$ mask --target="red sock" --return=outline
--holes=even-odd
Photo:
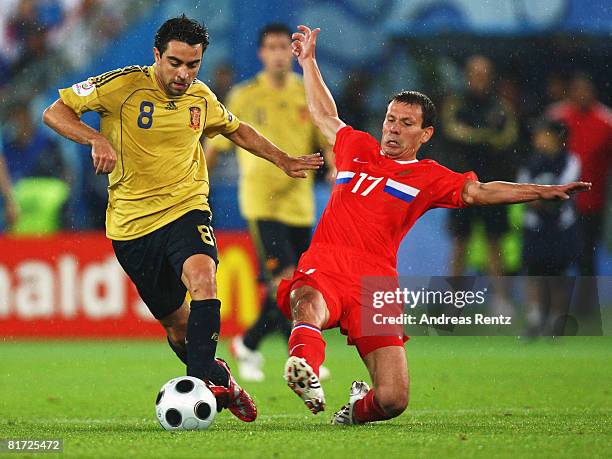
[[[375,397],[374,389],[370,389],[364,398],[357,401],[354,406],[353,411],[353,415],[354,419],[360,422],[369,422],[390,419],[390,417],[386,415],[376,400]]]
[[[319,375],[319,369],[325,357],[325,348],[326,344],[322,337],[320,328],[305,322],[299,322],[294,326],[288,342],[289,355],[304,358],[308,364],[312,367],[317,376]]]

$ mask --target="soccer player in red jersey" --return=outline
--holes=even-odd
[[[277,297],[282,312],[294,322],[289,342],[289,356],[285,368],[285,381],[314,414],[325,408],[325,397],[317,374],[324,357],[325,345],[320,330],[338,327],[348,336],[348,344],[355,345],[369,372],[373,386],[371,390],[364,381],[353,382],[348,403],[332,417],[333,424],[357,424],[393,418],[401,414],[408,405],[409,377],[404,346],[405,336],[368,333],[362,322],[360,303],[363,276],[383,276],[388,279],[397,279],[396,263],[399,244],[418,218],[429,209],[438,207],[453,208],[469,206],[519,203],[541,199],[548,200],[569,199],[571,194],[590,189],[591,183],[575,182],[566,185],[552,186],[498,182],[480,183],[473,172],[462,174],[454,172],[431,160],[417,160],[416,155],[421,145],[429,141],[434,133],[435,108],[429,97],[414,91],[404,91],[391,98],[383,124],[381,143],[367,133],[354,130],[339,118],[334,100],[323,80],[315,58],[316,41],[320,30],[299,26],[300,32],[293,34],[293,52],[303,69],[307,102],[313,120],[334,148],[337,171],[336,185],[315,232],[310,247],[302,256],[292,279],[282,281]]]

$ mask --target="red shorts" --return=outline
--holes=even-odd
[[[293,290],[305,285],[312,287],[322,294],[329,312],[329,319],[322,329],[340,328],[342,334],[346,335],[348,344],[357,346],[362,357],[375,349],[388,346],[401,346],[409,338],[403,334],[403,330],[396,327],[389,329],[368,327],[369,311],[364,309],[364,297],[368,294],[364,279],[375,279],[385,283],[396,283],[397,271],[385,260],[348,249],[314,243],[302,256],[292,279],[281,281],[277,293],[277,301],[281,310],[286,317],[291,321],[290,295]]]

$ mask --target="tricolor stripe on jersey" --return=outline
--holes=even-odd
[[[336,176],[336,184],[342,184],[347,183],[355,176],[355,172],[347,171],[339,171]]]
[[[388,179],[385,186],[383,191],[407,202],[410,202],[419,194],[420,190],[393,180],[392,179]]]

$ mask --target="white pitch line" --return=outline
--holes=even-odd
[[[146,423],[157,421],[153,418],[149,419],[137,418],[105,419],[75,418],[71,418],[67,419],[16,419],[15,424],[46,424],[50,423],[61,424],[111,424]],[[290,418],[299,419],[307,418],[309,416],[305,413],[304,415],[292,414],[283,414],[259,415],[257,419],[286,419]],[[8,425],[8,421],[0,421],[0,425]]]
[[[561,410],[543,407],[534,408],[512,407],[502,407],[500,408],[480,409],[476,408],[468,409],[428,409],[408,410],[404,416],[410,418],[411,415],[417,416],[422,415],[446,415],[450,414],[465,415],[481,414],[486,415],[504,415],[505,413],[518,414],[556,413],[561,415],[574,413],[581,414],[586,412],[595,413],[609,414],[610,410],[599,408],[568,408]],[[15,424],[63,424],[67,425],[74,424],[121,424],[144,423],[156,423],[154,418],[132,418],[110,419],[70,418],[66,419],[38,419],[32,420],[28,419],[21,420],[17,419]],[[309,419],[310,415],[306,414],[259,414],[258,419],[262,420],[271,419]],[[0,421],[0,425],[8,425],[8,421]]]

